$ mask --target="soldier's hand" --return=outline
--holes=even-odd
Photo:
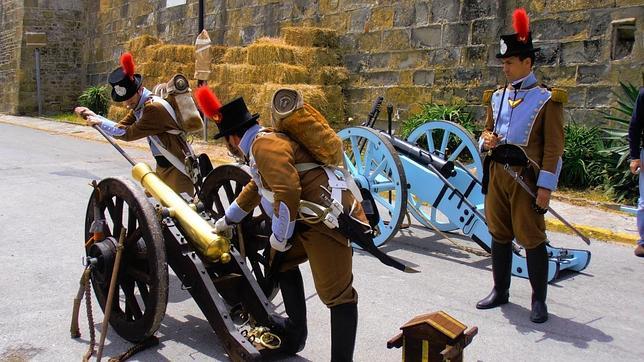
[[[483,141],[483,145],[484,149],[489,150],[495,148],[498,143],[502,138],[502,136],[499,136],[490,131],[484,131],[482,135]]]
[[[551,195],[551,190],[543,188],[538,188],[535,202],[537,206],[538,206],[543,209],[547,209],[548,208]]]
[[[102,121],[90,115],[85,120],[87,125],[91,127],[95,125],[99,125],[99,127],[102,123]]]
[[[276,250],[281,252],[285,252],[291,248],[291,246],[288,242],[288,240],[280,240],[274,235],[276,234],[271,234],[269,239],[271,247]]]
[[[630,169],[631,173],[636,175],[639,174],[640,170],[640,159],[634,159],[630,161]]]
[[[86,107],[76,107],[74,110],[74,112],[80,116],[82,118],[86,120],[91,116],[96,116],[96,114],[88,108]]]
[[[228,221],[225,216],[223,216],[216,221],[214,227],[214,231],[218,234],[228,237],[232,237],[232,231],[233,225],[228,223]]]

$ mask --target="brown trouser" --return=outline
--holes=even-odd
[[[309,261],[316,290],[321,301],[328,307],[349,303],[357,303],[357,293],[352,286],[353,279],[352,270],[352,250],[346,238],[344,243],[337,242],[338,236],[336,231],[332,231],[320,224],[304,228],[301,232],[296,232],[292,239],[292,247],[285,254],[280,267],[280,271],[284,271],[304,262],[308,259]]]
[[[527,249],[531,249],[546,241],[544,215],[537,214],[532,207],[534,199],[503,169],[504,165],[493,161],[490,166],[490,176],[488,192],[485,198],[485,212],[489,231],[495,241],[502,243],[510,243],[514,238],[522,246]],[[524,180],[531,189],[536,190],[536,178],[533,171],[520,166],[510,167],[524,176]]]
[[[194,187],[190,179],[176,168],[172,166],[166,168],[166,167],[157,166],[156,172],[160,179],[166,183],[172,189],[179,194],[184,192],[191,196],[195,195],[194,194]]]

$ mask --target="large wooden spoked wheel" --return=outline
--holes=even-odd
[[[446,161],[456,162],[455,173],[449,180],[451,184],[462,192],[466,190],[472,179],[481,180],[483,169],[482,162],[477,143],[470,132],[460,125],[453,122],[441,120],[434,120],[426,123],[415,129],[407,138],[408,142],[424,149],[432,155]],[[422,224],[428,228],[436,228],[440,231],[452,231],[459,228],[451,222],[448,217],[410,192],[409,202],[415,207],[410,208],[410,213]],[[483,195],[469,195],[468,200],[476,205],[483,204]]]
[[[380,219],[373,242],[377,247],[394,238],[405,215],[408,195],[406,179],[402,163],[395,149],[389,140],[380,135],[378,131],[365,127],[352,127],[338,131],[338,136],[342,139],[344,148],[343,159],[345,168],[349,171],[359,186],[369,190],[378,208]]]
[[[276,296],[278,289],[278,285],[275,279],[267,275],[270,249],[269,240],[271,229],[271,219],[259,205],[240,223],[241,235],[237,232],[237,228],[233,228],[233,234],[232,243],[239,252],[247,258],[252,272],[261,289],[269,300]],[[205,179],[198,198],[203,204],[207,213],[215,220],[223,216],[225,211],[241,192],[244,186],[251,180],[251,176],[246,166],[230,165],[222,165],[214,169]]]
[[[91,240],[86,247],[86,255],[97,260],[91,275],[92,286],[101,307],[105,313],[110,282],[113,270],[119,236],[123,227],[127,230],[109,322],[117,333],[123,338],[132,342],[140,342],[157,331],[165,314],[168,296],[168,273],[164,240],[154,208],[142,191],[129,180],[118,178],[107,178],[100,182],[90,198],[85,219],[85,241],[92,238],[91,225],[97,218],[105,220],[104,240]]]

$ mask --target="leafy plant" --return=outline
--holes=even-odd
[[[559,179],[559,186],[577,189],[598,186],[602,181],[602,171],[607,157],[600,152],[604,149],[604,144],[602,140],[602,130],[594,126],[589,127],[572,121],[566,125],[564,129],[565,137],[565,143],[563,157],[563,164]]]
[[[437,120],[445,120],[454,122],[461,125],[470,132],[477,138],[480,134],[482,130],[482,126],[476,122],[473,115],[465,109],[465,104],[438,105],[440,104],[427,103],[423,106],[421,111],[402,122],[399,131],[399,135],[403,138],[407,138],[413,130],[430,121]]]
[[[108,92],[108,87],[104,85],[100,86],[90,86],[79,96],[78,101],[80,105],[86,107],[90,109],[99,115],[106,116],[108,112],[110,98]]]
[[[638,181],[637,176],[631,174],[627,160],[629,156],[628,133],[628,128],[637,96],[639,92],[637,87],[631,84],[620,83],[623,94],[613,92],[618,98],[618,107],[611,107],[612,112],[601,112],[606,120],[610,121],[608,126],[602,127],[605,134],[604,140],[610,145],[604,152],[611,160],[605,171],[604,188],[611,193],[617,202],[632,202],[638,197]]]

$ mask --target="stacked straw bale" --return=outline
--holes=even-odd
[[[308,27],[290,28],[283,28],[281,38],[260,38],[248,46],[228,48],[222,58],[221,64],[215,64],[208,83],[214,90],[222,102],[227,102],[242,95],[251,113],[260,113],[260,122],[266,125],[270,124],[270,103],[273,93],[279,88],[288,87],[300,90],[303,94],[306,102],[319,110],[335,128],[340,128],[344,125],[345,111],[342,87],[348,79],[348,71],[342,65],[338,47],[337,35],[334,30]]]
[[[345,110],[342,88],[349,76],[347,69],[342,66],[341,58],[338,48],[338,38],[335,30],[309,27],[287,27],[282,29],[282,38],[261,38],[246,47],[237,47],[211,46],[212,64],[208,83],[224,104],[241,95],[252,113],[259,113],[261,122],[266,125],[270,124],[270,103],[273,93],[279,88],[288,87],[300,90],[303,94],[306,102],[319,110],[336,129],[344,126]],[[182,73],[191,80],[192,89],[196,88],[196,81],[192,80],[194,72],[194,45],[165,44],[153,37],[145,35],[131,40],[126,47],[134,56],[137,72],[143,75],[145,88],[152,89],[156,84],[168,81],[173,74]],[[116,104],[110,107],[110,118],[119,119],[128,112]]]

